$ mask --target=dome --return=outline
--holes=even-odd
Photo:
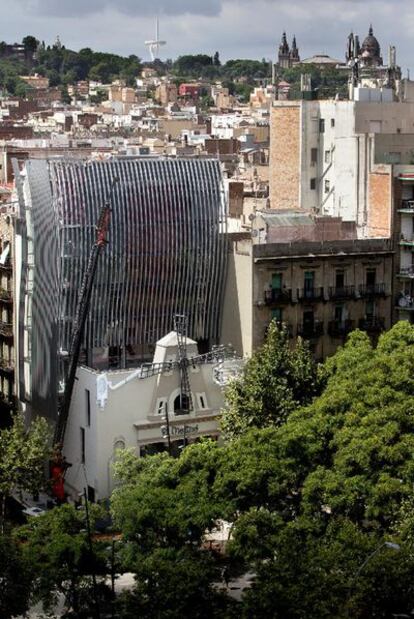
[[[378,41],[373,34],[373,30],[372,25],[369,30],[369,34],[365,39],[362,45],[361,51],[364,56],[368,56],[379,58],[380,56],[380,46]]]

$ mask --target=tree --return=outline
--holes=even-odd
[[[26,560],[19,545],[12,539],[1,534],[0,539],[0,616],[4,619],[8,619],[23,614],[28,610],[31,591],[31,587],[33,575],[30,564]]]
[[[414,492],[414,326],[401,322],[381,337],[375,349],[366,334],[355,331],[343,348],[325,363],[323,374],[325,388],[319,397],[313,396],[317,379],[306,355],[299,363],[287,363],[289,349],[283,346],[283,333],[270,331],[270,340],[246,369],[244,384],[234,401],[256,414],[255,400],[262,400],[258,412],[259,423],[244,426],[238,423],[231,440],[222,446],[209,442],[188,446],[176,461],[164,454],[139,461],[128,451],[119,465],[123,484],[115,491],[112,502],[115,520],[124,532],[126,562],[139,578],[134,605],[163,616],[162,595],[175,605],[174,593],[168,589],[168,580],[185,564],[185,572],[191,575],[194,562],[205,567],[195,580],[197,586],[211,595],[214,582],[218,582],[219,559],[205,554],[204,536],[221,518],[233,524],[226,562],[232,575],[253,572],[256,576],[250,591],[243,597],[242,617],[266,616],[297,619],[336,618],[385,619],[395,614],[412,612],[414,564]],[[185,615],[194,590],[184,579],[180,611]],[[301,389],[307,391],[308,404],[294,407]],[[279,384],[274,377],[280,373],[285,379]],[[386,544],[398,542],[399,552]],[[309,382],[300,383],[307,374]]]
[[[2,531],[4,526],[6,499],[15,491],[26,491],[36,495],[45,484],[44,466],[50,456],[50,431],[45,418],[36,418],[26,431],[23,415],[18,414],[14,416],[12,427],[0,430],[0,492],[1,510],[0,519]]]
[[[219,593],[213,585],[221,580],[221,563],[201,544],[206,530],[212,528],[223,509],[219,502],[213,500],[209,493],[209,479],[213,477],[221,449],[213,442],[208,441],[187,448],[178,460],[162,454],[139,459],[129,451],[124,452],[115,466],[116,475],[122,483],[114,492],[111,499],[111,508],[115,525],[122,531],[124,544],[123,559],[124,567],[136,575],[137,584],[134,593],[122,601],[122,617],[183,617],[187,616],[202,617],[219,615],[232,605],[231,600]]]
[[[46,609],[51,609],[56,602],[59,594],[63,595],[77,617],[84,616],[89,617],[95,603],[92,573],[105,575],[109,570],[106,548],[107,543],[94,542],[91,554],[88,537],[85,512],[77,510],[72,505],[64,505],[31,520],[28,525],[20,528],[14,535],[21,542],[25,558],[30,564],[35,575],[33,582],[33,597],[35,601],[41,601]],[[102,510],[95,506],[90,506],[91,530],[94,531],[96,520],[102,516]],[[105,595],[105,589],[100,586],[101,594]]]
[[[34,36],[28,35],[23,38],[22,43],[26,51],[33,54],[37,49],[39,42]]]
[[[216,51],[213,57],[213,65],[217,67],[221,66],[221,64],[219,56],[219,52],[217,51]]]
[[[226,404],[221,423],[222,429],[226,438],[235,438],[253,427],[262,428],[271,425],[279,425],[285,422],[290,413],[299,406],[310,402],[320,389],[317,368],[313,361],[307,345],[299,338],[295,350],[290,350],[288,332],[286,328],[279,328],[275,321],[270,324],[264,345],[252,355],[251,359],[247,362],[242,376],[231,383],[226,392]]]

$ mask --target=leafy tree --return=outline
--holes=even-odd
[[[94,542],[91,555],[86,527],[85,512],[77,510],[72,505],[64,505],[48,512],[37,518],[32,518],[28,525],[20,528],[15,535],[22,543],[25,558],[30,564],[35,575],[33,583],[33,597],[35,601],[41,601],[46,609],[51,609],[56,602],[58,594],[63,594],[69,606],[73,608],[76,617],[83,616],[89,617],[94,604],[92,573],[105,575],[108,571],[108,562],[104,543]],[[90,507],[91,530],[94,530],[96,520],[102,516],[102,512],[96,505]]]
[[[26,51],[27,52],[34,53],[37,49],[39,42],[34,36],[28,35],[23,38],[22,43]]]
[[[124,543],[123,560],[125,568],[136,575],[137,584],[133,595],[128,595],[122,602],[122,617],[176,617],[191,616],[198,617],[215,616],[231,605],[231,601],[217,592],[212,583],[221,581],[221,567],[214,556],[203,547],[202,542],[206,530],[213,527],[223,507],[219,502],[214,501],[209,493],[209,478],[213,478],[220,449],[215,443],[207,441],[198,445],[187,447],[180,459],[175,460],[164,453],[138,460],[130,451],[124,452],[115,467],[117,477],[124,483],[113,492],[111,507],[115,524],[122,531]]]
[[[8,619],[24,613],[28,610],[30,598],[33,574],[30,564],[26,561],[20,546],[11,538],[1,535],[0,538],[0,616],[4,619]]]
[[[181,75],[190,75],[193,77],[199,77],[201,71],[205,68],[213,65],[213,61],[212,57],[204,54],[199,54],[195,55],[188,55],[180,56],[174,63],[173,67],[176,74]]]
[[[286,328],[279,328],[274,320],[269,327],[265,343],[259,350],[255,352],[247,363],[241,377],[232,382],[226,392],[226,404],[221,423],[222,429],[226,438],[233,438],[253,427],[261,428],[272,425],[278,426],[285,422],[290,413],[299,406],[310,402],[320,389],[316,365],[313,361],[307,345],[300,338],[294,350],[290,349],[288,332]]]
[[[214,66],[218,67],[221,66],[220,57],[219,58],[219,53],[220,52],[216,51],[213,57],[213,62]]]
[[[37,418],[33,421],[28,430],[26,430],[23,415],[17,414],[13,419],[12,427],[0,430],[0,490],[1,510],[0,519],[2,531],[4,529],[5,507],[7,497],[11,496],[13,491],[25,491],[35,494],[45,485],[44,466],[50,454],[49,444],[50,440],[50,433],[48,425],[44,418]]]
[[[113,495],[113,512],[125,538],[125,562],[138,576],[136,598],[127,602],[156,615],[165,612],[157,590],[175,605],[174,593],[168,590],[168,575],[179,573],[181,562],[190,575],[195,562],[207,561],[197,586],[210,595],[215,581],[219,582],[219,559],[204,554],[203,535],[221,518],[233,523],[228,560],[231,575],[250,571],[257,575],[249,592],[243,598],[242,617],[266,616],[297,619],[336,618],[375,619],[411,612],[413,599],[414,553],[413,485],[414,477],[414,326],[401,322],[381,337],[375,349],[366,334],[356,331],[324,368],[325,389],[319,397],[313,398],[318,378],[307,357],[299,363],[287,364],[289,348],[283,346],[283,334],[272,328],[267,346],[249,364],[234,402],[256,414],[255,401],[260,400],[258,424],[237,425],[231,441],[222,446],[207,441],[186,448],[178,461],[162,455],[139,461],[128,451],[119,465],[123,483]],[[185,615],[194,589],[186,581],[179,611]],[[310,403],[293,409],[302,389]],[[274,367],[290,380],[275,381]],[[399,553],[385,544],[390,541],[399,542]],[[299,386],[307,373],[310,381]],[[152,572],[156,574],[154,582],[149,584]],[[164,575],[163,584],[158,581],[159,573]],[[259,372],[262,363],[266,369],[263,375]]]

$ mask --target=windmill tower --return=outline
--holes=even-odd
[[[166,45],[166,41],[160,40],[159,35],[159,20],[157,17],[156,22],[156,28],[155,39],[151,40],[145,41],[145,44],[148,48],[151,56],[151,60],[154,61],[157,57],[158,59],[160,47]]]

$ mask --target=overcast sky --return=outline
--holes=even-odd
[[[155,16],[160,15],[160,36],[167,41],[167,46],[162,49],[161,58],[175,58],[179,55],[190,53],[213,53],[218,50],[222,59],[235,58],[273,58],[283,30],[287,31],[289,40],[295,33],[302,59],[322,51],[343,60],[348,33],[352,30],[364,38],[371,22],[381,45],[385,63],[389,44],[396,44],[398,63],[404,68],[414,69],[414,0],[0,0],[1,16],[1,38],[9,42],[19,41],[28,33],[49,44],[59,35],[66,47],[76,50],[84,47],[126,55],[136,54],[144,60],[150,59],[143,42],[155,35]]]

